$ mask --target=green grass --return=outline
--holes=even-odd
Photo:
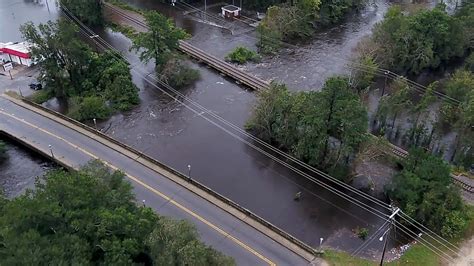
[[[41,104],[47,101],[53,97],[53,96],[52,92],[46,89],[41,90],[37,91],[27,98],[30,100],[38,104]]]
[[[419,243],[418,243],[411,246],[403,255],[400,259],[385,264],[383,265],[396,266],[415,266],[422,265],[424,266],[441,265],[446,263],[425,246]],[[378,265],[379,261],[374,261],[358,258],[351,257],[349,253],[331,250],[326,250],[322,258],[327,261],[329,265],[340,266],[346,265],[351,266],[367,266]],[[474,206],[468,206],[469,215],[471,219],[469,226],[465,232],[463,237],[451,240],[450,242],[459,247],[464,241],[474,236]],[[439,244],[431,243],[435,246],[442,250],[447,250],[443,247],[439,246]]]
[[[122,9],[123,9],[135,12],[142,14],[143,14],[143,10],[140,9],[132,6],[121,0],[106,0],[106,2],[118,7],[119,7]]]
[[[137,33],[134,29],[133,27],[124,25],[117,24],[113,22],[108,21],[106,24],[106,26],[110,28],[111,30],[115,32],[119,32],[123,34],[127,37],[132,40],[134,39]]]
[[[327,261],[329,265],[340,266],[344,265],[345,266],[374,266],[378,264],[374,261],[370,261],[365,259],[353,257],[348,253],[340,251],[329,250],[325,250],[325,252],[322,258]]]

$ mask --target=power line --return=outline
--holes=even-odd
[[[357,189],[333,177],[314,167],[309,165],[286,153],[274,147],[270,144],[256,137],[232,123],[228,121],[196,102],[186,96],[172,87],[165,83],[163,83],[155,77],[150,78],[161,84],[165,87],[181,97],[186,101],[190,103],[198,108],[202,110],[209,115],[230,127],[245,136],[257,142],[261,145],[267,148],[291,161],[303,167],[308,170],[321,176],[328,180],[349,190],[367,199],[388,210],[391,210],[388,204]],[[148,26],[142,22],[141,22],[140,26],[148,28]],[[124,18],[128,18],[126,15]]]
[[[151,82],[139,72],[137,70],[131,69],[142,77],[148,82],[169,96],[182,104],[189,109],[223,130],[230,134],[239,139],[253,148],[268,156],[278,162],[292,170],[298,173],[299,169],[298,169],[289,165],[275,157],[269,154],[255,146],[245,141],[241,138],[222,127],[214,122],[203,116],[195,110],[190,107],[184,103]],[[305,176],[309,179],[339,196],[375,215],[382,218],[379,214],[381,214],[387,216],[387,215],[359,201],[352,201],[355,200],[346,194],[335,189],[327,186],[323,183],[311,176],[307,175],[304,172],[300,173],[301,175]],[[119,52],[99,36],[98,38],[103,44],[100,43],[93,38],[92,37],[92,41],[101,46],[102,49],[106,50],[110,49],[116,52]],[[83,23],[77,20],[79,24],[82,24],[88,32],[92,35],[88,35],[80,27],[81,33],[85,33],[85,35],[89,37],[96,36],[92,30],[84,25]],[[124,56],[119,53],[118,54],[114,54],[114,58],[117,55],[121,57],[121,59],[126,60]],[[173,88],[164,82],[165,87]],[[212,112],[206,109],[208,114],[213,114]],[[162,83],[162,81],[155,79],[157,82]],[[374,210],[380,213],[378,214],[372,211],[373,210]],[[68,12],[67,8],[64,9]],[[408,217],[413,220],[411,217],[407,216]]]
[[[401,223],[395,220],[394,226],[406,234],[414,239],[417,239],[418,242],[430,250],[435,254],[449,262],[453,262],[454,258],[453,257],[442,250],[435,246],[427,240],[426,240],[421,237],[423,235],[418,235],[410,229]]]
[[[146,80],[151,84],[167,95],[171,98],[180,103],[187,108],[199,116],[200,116],[229,134],[270,158],[279,163],[283,165],[297,173],[305,177],[309,180],[314,182],[341,197],[369,212],[381,218],[388,216],[388,215],[338,190],[320,181],[297,168],[292,166],[280,159],[259,148],[247,141],[226,129],[220,125],[211,120],[207,117],[203,116],[198,112],[181,101],[163,89],[151,82],[142,74],[136,70],[132,69],[134,71],[140,76]],[[106,46],[115,51],[117,51],[114,48],[99,36],[99,37],[91,39],[96,43],[96,38],[105,44],[100,44],[102,48],[106,47]],[[88,36],[93,35],[95,33],[79,21],[78,23],[84,25],[89,33]],[[121,58],[127,60],[120,54],[113,54],[116,55],[121,56]],[[65,11],[69,10],[65,7],[63,7]],[[75,16],[68,12],[74,18]],[[168,86],[170,85],[164,84]]]
[[[427,87],[409,79],[403,76],[397,74],[389,70],[378,67],[375,74],[380,77],[387,77],[393,80],[401,78],[411,85],[417,91],[421,93],[425,93],[428,89]],[[350,64],[346,66],[352,69],[360,70],[366,72],[373,72],[373,69],[351,60],[346,59],[337,57],[333,55],[331,57]],[[441,92],[433,90],[433,94],[450,104],[459,105],[460,101],[445,94]],[[291,48],[309,51],[312,52],[312,50],[288,43],[276,38],[266,36],[265,39],[274,41]],[[259,42],[259,39],[246,33],[243,33],[247,36]],[[188,7],[189,6],[201,12],[207,13],[191,5],[186,3]],[[176,5],[174,6],[177,8],[183,10]],[[184,4],[183,2],[178,4]],[[212,14],[207,16],[213,16]]]
[[[351,256],[355,256],[359,253],[371,243],[382,229],[386,227],[387,224],[389,224],[390,219],[387,219],[369,238],[364,243],[351,253]]]
[[[399,212],[401,213],[400,218],[401,218],[408,222],[409,224],[417,229],[425,235],[429,236],[437,242],[442,245],[446,248],[455,253],[459,253],[461,252],[460,248],[459,248],[448,241],[420,223],[403,212],[403,211]],[[429,234],[430,233],[436,236],[437,238]],[[429,233],[425,232],[426,229]],[[453,248],[455,249],[457,250],[453,250]]]

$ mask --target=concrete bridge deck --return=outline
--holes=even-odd
[[[123,171],[134,186],[134,191],[139,201],[145,200],[146,205],[152,208],[160,214],[179,219],[186,219],[195,225],[204,242],[234,258],[239,265],[317,265],[322,261],[316,258],[314,250],[288,235],[252,213],[196,182],[150,158],[86,126],[41,107],[3,94],[0,98],[0,131],[6,134],[46,156],[50,157],[65,167],[76,169],[94,159],[99,159],[113,169],[119,169]]]

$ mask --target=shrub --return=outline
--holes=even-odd
[[[251,61],[256,62],[260,60],[260,56],[255,52],[244,47],[238,46],[230,53],[226,56],[226,60],[234,63],[243,64],[249,61]]]
[[[367,237],[369,233],[369,230],[366,228],[357,228],[357,235],[360,239],[365,240]]]
[[[30,96],[29,97],[30,100],[38,104],[41,104],[47,101],[53,97],[54,97],[54,93],[52,90],[44,89],[42,90],[36,91],[35,93]]]
[[[83,98],[77,97],[72,98],[70,105],[70,111],[67,115],[77,120],[82,121],[89,120],[94,118],[99,119],[105,119],[111,114],[111,110],[106,104],[103,98],[96,96],[88,96]]]
[[[192,68],[183,63],[183,61],[177,58],[172,58],[164,65],[163,69],[159,75],[161,80],[163,80],[173,87],[178,88],[182,88],[190,85],[200,78],[200,74],[198,70]]]

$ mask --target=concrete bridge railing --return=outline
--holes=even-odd
[[[323,251],[317,250],[247,209],[213,190],[201,183],[187,176],[140,151],[118,141],[104,133],[57,112],[42,106],[23,98],[19,99],[10,96],[4,95],[2,96],[14,103],[48,118],[92,138],[106,146],[121,153],[147,167],[165,176],[171,180],[188,189],[202,198],[215,205],[259,231],[293,252],[311,262],[317,260],[317,257],[321,255]],[[58,162],[64,166],[68,166]],[[252,219],[245,219],[247,217]]]

